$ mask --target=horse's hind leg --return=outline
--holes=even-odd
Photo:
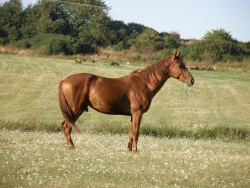
[[[74,147],[74,145],[70,135],[72,130],[72,129],[71,127],[67,125],[66,121],[63,121],[60,126],[61,126],[62,129],[64,133],[66,140],[67,148],[69,149],[73,149]]]
[[[66,121],[64,120],[61,124],[60,126],[64,133],[66,140],[67,147],[68,149],[72,149],[74,148],[74,144],[71,138],[71,135],[72,127],[68,125]],[[74,121],[70,123],[74,124],[75,121],[80,117],[83,112],[84,111],[80,111],[79,113],[74,116]],[[84,110],[86,111],[88,110],[87,107],[87,105]]]

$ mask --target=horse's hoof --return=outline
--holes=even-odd
[[[132,148],[132,153],[137,153],[137,148]]]
[[[74,145],[71,145],[66,147],[69,149],[74,149],[75,148]]]
[[[131,153],[132,152],[132,148],[128,147],[127,150],[128,153]]]

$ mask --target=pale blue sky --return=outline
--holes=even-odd
[[[128,0],[124,1],[120,0],[104,0],[107,6],[111,7],[110,14],[113,20],[120,20],[126,23],[135,22],[154,29],[159,32],[167,31],[165,32],[177,31],[181,36],[181,38],[188,39],[192,38],[196,39],[200,39],[209,31],[216,29],[224,29],[231,34],[233,38],[245,42],[250,41],[250,0],[170,0]],[[37,2],[37,0],[22,0],[24,8],[29,4],[33,4]],[[1,4],[7,0],[0,0]]]

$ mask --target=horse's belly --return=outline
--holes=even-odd
[[[132,114],[130,112],[130,110],[128,110],[121,108],[117,108],[105,106],[90,106],[94,109],[99,112],[106,114],[121,115],[128,115]]]
[[[94,107],[95,110],[99,112],[104,114],[115,115],[131,115],[131,113],[129,112],[124,111],[120,110],[109,110],[95,109]]]
[[[123,115],[130,115],[130,106],[127,102],[120,100],[105,100],[98,98],[100,99],[93,99],[91,100],[89,105],[94,109],[99,112],[106,114]]]

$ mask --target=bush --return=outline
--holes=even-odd
[[[122,41],[120,42],[119,43],[115,45],[113,49],[115,50],[113,51],[121,51],[127,49],[128,49],[128,45],[125,45],[127,44]]]
[[[44,45],[37,48],[37,50],[38,54],[42,55],[46,55],[46,56],[50,55],[50,52],[49,47],[48,47]]]
[[[9,42],[7,38],[0,37],[0,45],[5,45]]]
[[[50,54],[58,54],[64,52],[68,53],[67,52],[67,43],[64,39],[58,38],[54,38],[56,39],[51,39],[49,44],[49,48]]]
[[[63,53],[67,55],[71,55],[77,52],[77,49],[78,47],[75,43],[74,39],[69,36],[60,35],[50,34],[41,33],[28,40],[26,40],[29,45],[32,49],[37,49],[42,52],[41,54],[47,55],[54,54],[58,54]]]
[[[135,54],[131,56],[130,57],[131,61],[137,61],[137,62],[141,60],[141,56],[139,54]]]
[[[174,54],[172,53],[176,50],[169,48],[164,48],[164,49],[160,51],[160,55],[162,59],[163,58],[172,54]]]
[[[31,47],[31,43],[30,45],[29,40],[25,39],[21,40],[20,39],[17,43],[17,47],[24,49],[30,48]]]

